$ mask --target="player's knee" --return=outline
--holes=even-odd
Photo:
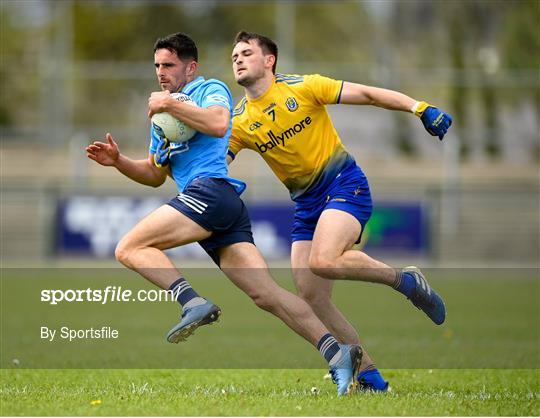
[[[329,257],[323,254],[315,254],[310,256],[309,261],[309,267],[312,273],[322,277],[328,277],[331,270],[335,268],[335,261]]]
[[[117,245],[115,249],[115,259],[128,268],[132,266],[132,257],[133,252],[126,240],[122,239]]]

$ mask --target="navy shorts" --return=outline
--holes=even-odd
[[[193,181],[186,187],[184,191],[167,203],[207,230],[212,232],[211,237],[198,242],[201,246],[210,256],[216,264],[220,265],[218,250],[223,247],[239,242],[245,242],[254,243],[251,229],[251,225],[247,209],[234,188],[227,180],[219,178],[201,178]]]
[[[356,164],[352,164],[347,167],[337,175],[333,181],[323,191],[318,191],[315,195],[307,193],[296,200],[295,215],[292,231],[292,241],[312,240],[317,224],[322,212],[326,209],[337,209],[348,213],[352,215],[360,222],[362,229],[357,241],[358,244],[361,239],[362,233],[372,213],[372,201],[368,182],[366,176]]]

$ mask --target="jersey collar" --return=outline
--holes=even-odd
[[[272,81],[272,82],[266,91],[260,96],[254,99],[251,99],[246,96],[247,101],[250,102],[258,102],[264,100],[270,93],[273,89],[276,84],[275,78],[275,74]]]
[[[186,84],[182,90],[182,93],[189,95],[201,84],[206,80],[201,76],[199,76],[193,80],[187,84]]]

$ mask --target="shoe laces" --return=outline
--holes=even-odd
[[[419,309],[421,309],[421,305],[426,305],[430,307],[434,307],[434,303],[432,298],[430,297],[428,292],[422,288],[418,289],[418,287],[417,287],[414,292],[409,299],[410,299],[415,306]],[[431,291],[432,292],[434,291],[430,288],[428,284],[426,284]]]

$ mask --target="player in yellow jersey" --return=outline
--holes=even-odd
[[[236,37],[232,54],[233,70],[236,81],[245,88],[245,96],[233,111],[233,128],[228,151],[229,163],[243,149],[250,149],[260,154],[277,176],[289,190],[292,199],[296,205],[292,236],[291,259],[294,279],[299,295],[308,302],[327,328],[343,343],[359,344],[359,337],[356,331],[331,301],[333,279],[358,280],[385,284],[401,292],[417,307],[425,312],[434,323],[439,324],[445,321],[446,312],[443,300],[428,284],[420,270],[415,267],[396,269],[352,248],[359,240],[373,209],[368,182],[363,172],[343,145],[326,110],[326,105],[339,103],[376,106],[388,109],[411,112],[420,117],[427,131],[442,140],[452,121],[450,115],[425,102],[419,102],[399,92],[336,80],[318,75],[292,75],[276,74],[277,46],[271,39],[255,33],[241,32]],[[388,386],[364,348],[361,370],[357,377],[361,387],[367,390],[386,391]]]

